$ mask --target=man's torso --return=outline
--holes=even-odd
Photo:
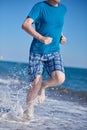
[[[30,12],[29,17],[35,17],[37,16],[33,16],[35,12],[34,10],[37,9],[38,12],[39,10],[39,13],[37,17],[37,19],[35,19],[35,25],[36,31],[40,33],[42,35],[47,37],[51,37],[53,38],[52,43],[51,43],[47,45],[46,45],[43,43],[42,43],[38,40],[34,38],[32,42],[30,51],[33,52],[42,54],[46,54],[54,52],[60,52],[60,48],[59,45],[62,29],[64,22],[64,17],[66,10],[65,6],[64,6],[61,4],[60,3],[58,7],[52,6],[45,1],[44,2],[40,2],[36,4],[34,9]]]

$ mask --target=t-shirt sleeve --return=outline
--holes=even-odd
[[[62,10],[65,15],[67,11],[67,10],[66,6],[62,4],[61,3],[62,7]]]
[[[34,5],[33,7],[29,13],[27,17],[29,17],[33,19],[34,21],[35,22],[39,20],[40,16],[40,5],[38,4]]]

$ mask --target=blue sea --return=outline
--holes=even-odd
[[[25,130],[37,130],[35,129],[44,130],[87,130],[87,69],[80,68],[66,67],[65,68],[66,79],[64,83],[60,86],[53,87],[47,88],[46,93],[46,101],[42,104],[41,105],[37,103],[35,106],[35,112],[36,118],[32,121],[19,123],[18,121],[14,121],[14,119],[13,118],[9,119],[7,115],[9,113],[14,113],[14,115],[18,115],[19,112],[21,116],[20,110],[25,110],[26,106],[26,95],[29,88],[28,75],[28,63],[20,63],[14,62],[0,61],[0,130],[18,130],[16,129]],[[48,77],[48,74],[45,72],[43,76],[43,80]]]

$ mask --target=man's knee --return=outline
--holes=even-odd
[[[60,84],[62,84],[65,80],[65,74],[63,72],[59,71],[55,71],[54,73],[53,71],[52,78],[57,82],[55,83],[59,85]]]
[[[41,84],[42,80],[42,76],[40,75],[38,75],[34,81],[33,84],[33,86],[39,86]]]

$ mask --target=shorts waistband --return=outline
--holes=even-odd
[[[55,56],[62,55],[58,52],[55,52],[47,54],[42,54],[32,53],[31,51],[30,56],[37,57],[39,60],[39,58],[44,61],[50,60],[54,58]]]

